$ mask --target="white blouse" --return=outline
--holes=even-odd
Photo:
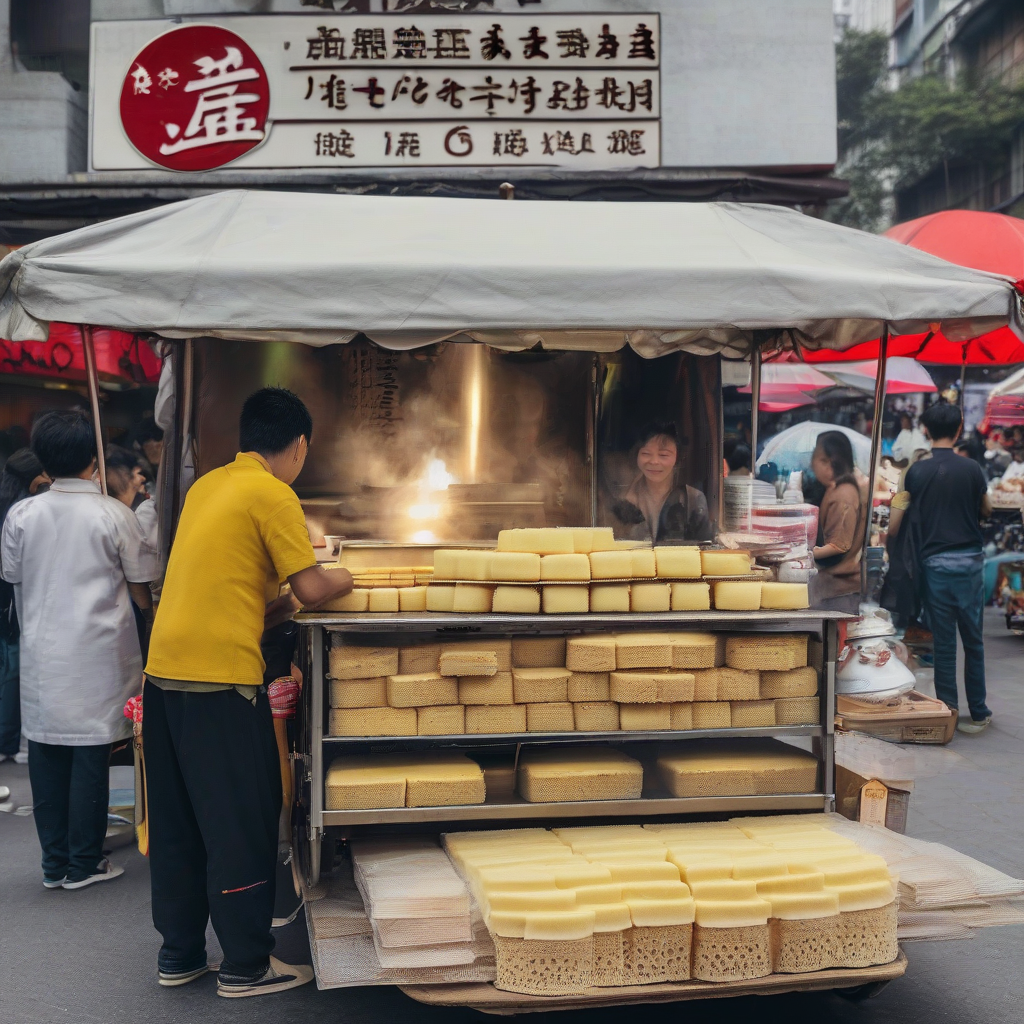
[[[129,737],[132,724],[122,715],[125,701],[142,690],[142,659],[127,582],[148,583],[158,577],[158,553],[145,539],[136,516],[124,503],[103,495],[97,482],[75,478],[58,478],[48,492],[20,501],[9,510],[0,541],[0,574],[13,585],[21,630],[20,659],[22,733],[32,741],[60,745],[100,745]]]

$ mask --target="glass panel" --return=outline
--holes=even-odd
[[[247,394],[269,383],[290,387],[307,403],[315,421],[310,457],[296,485],[313,532],[362,539],[414,542],[494,540],[499,529],[518,526],[587,525],[590,521],[589,479],[586,456],[589,381],[594,357],[588,353],[505,353],[477,344],[443,343],[408,352],[392,352],[361,339],[348,344],[315,349],[291,343],[198,342],[198,469],[201,474],[234,458],[239,411]]]
[[[713,539],[719,517],[721,408],[719,359],[678,352],[648,361],[627,348],[612,355],[601,357],[602,388],[598,434],[598,522],[613,526],[617,537],[679,543]],[[675,444],[654,440],[653,445],[640,445],[655,427],[674,436]],[[670,467],[671,487],[666,494],[666,469],[657,463],[674,453],[676,459]],[[652,531],[651,520],[658,522]]]

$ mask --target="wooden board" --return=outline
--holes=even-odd
[[[943,702],[912,690],[891,703],[873,703],[842,695],[836,696],[836,726],[841,729],[866,733],[889,741],[934,744],[947,744],[954,735],[957,717]]]
[[[491,984],[482,983],[418,986],[400,986],[401,990],[412,999],[428,1005],[471,1008],[481,1012],[501,1015],[558,1010],[574,1010],[633,1004],[659,1003],[750,995],[770,995],[798,991],[813,991],[854,988],[870,984],[886,983],[902,976],[908,966],[902,948],[896,960],[887,965],[853,969],[833,969],[803,974],[775,974],[760,979],[720,983],[693,981],[624,987],[594,988],[583,994],[560,996],[533,996],[500,991]]]

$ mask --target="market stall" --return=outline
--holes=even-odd
[[[517,203],[222,192],[30,245],[0,263],[0,336],[42,338],[51,319],[148,331],[179,340],[175,467],[188,444],[200,472],[232,454],[231,429],[250,381],[284,383],[311,397],[318,433],[304,502],[315,539],[343,538],[337,563],[352,568],[358,589],[330,609],[302,615],[299,660],[305,678],[296,748],[295,848],[320,985],[404,984],[415,998],[499,1010],[563,1006],[542,1001],[566,993],[579,1005],[872,984],[900,975],[894,884],[885,860],[819,815],[834,808],[834,689],[840,615],[807,608],[805,587],[772,579],[741,549],[723,549],[685,529],[666,544],[626,536],[615,506],[630,495],[628,459],[641,414],[679,422],[687,441],[684,491],[702,495],[711,534],[719,517],[720,359],[752,359],[757,408],[761,350],[796,346],[838,348],[939,322],[947,336],[967,338],[1018,321],[1011,282],[779,208],[722,204]],[[180,494],[162,509],[169,535]]]

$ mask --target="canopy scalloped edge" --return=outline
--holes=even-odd
[[[816,322],[800,328],[779,328],[754,331],[733,327],[660,330],[650,329],[615,331],[583,330],[467,330],[447,332],[413,331],[227,330],[194,331],[162,330],[156,333],[172,339],[200,336],[236,341],[301,343],[315,347],[348,343],[361,332],[382,348],[404,352],[443,341],[478,342],[503,351],[516,352],[538,347],[548,351],[584,351],[610,354],[628,345],[643,358],[651,359],[678,351],[746,360],[757,342],[765,350],[841,350],[879,337],[884,324],[875,320],[842,319]],[[965,341],[1004,325],[1004,319],[995,317],[942,321],[945,336]],[[936,325],[912,321],[889,324],[891,335],[919,333]]]

